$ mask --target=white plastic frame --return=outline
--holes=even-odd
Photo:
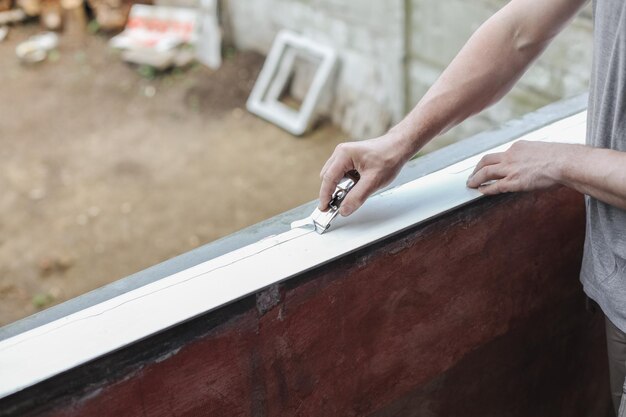
[[[196,44],[196,53],[198,60],[210,68],[216,70],[222,65],[221,47],[222,45],[222,35],[218,19],[218,7],[217,0],[200,0],[201,9],[200,18],[200,29],[198,42]]]
[[[296,136],[302,135],[308,130],[323,90],[333,73],[337,60],[337,53],[333,48],[316,42],[288,30],[282,30],[276,37],[261,72],[247,101],[247,110],[279,126]],[[280,102],[279,97],[289,79],[297,55],[320,58],[321,62],[318,67],[312,82],[299,110],[297,111]]]

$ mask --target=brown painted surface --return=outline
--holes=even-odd
[[[146,365],[142,369],[78,399],[68,399],[41,415],[52,416],[372,416],[547,416],[607,416],[610,406],[601,315],[585,312],[583,294],[578,279],[584,229],[584,207],[580,196],[565,189],[545,193],[515,195],[486,200],[446,215],[437,220],[284,284],[280,289],[281,301],[262,316],[255,308],[237,316],[163,360]]]

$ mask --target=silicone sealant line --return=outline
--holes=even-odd
[[[7,339],[0,341],[0,398],[4,397],[174,325],[232,302],[276,283],[325,263],[433,217],[482,197],[480,192],[465,187],[466,177],[484,154],[504,151],[516,141],[512,141],[433,173],[390,189],[371,197],[363,207],[348,218],[337,218],[328,234],[320,235],[309,229],[297,228],[272,236],[149,284]],[[524,140],[584,143],[586,115],[584,111],[522,136]]]
[[[6,347],[4,343],[0,343],[0,355],[5,350],[38,337],[42,336],[68,325],[104,314],[126,304],[185,283],[191,280],[196,279],[246,259],[257,255],[267,250],[303,236],[311,233],[315,230],[297,228],[284,233],[267,237],[254,244],[245,247],[237,251],[237,258],[186,278],[172,283],[168,285],[153,289],[148,289],[149,285],[140,288],[146,290],[135,296],[118,302],[114,305],[75,319],[70,321],[66,321],[56,326],[21,339],[16,336],[7,340]],[[14,343],[9,343],[15,339]]]

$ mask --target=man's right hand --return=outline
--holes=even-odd
[[[319,209],[324,211],[328,209],[329,202],[337,184],[347,171],[354,170],[358,171],[361,179],[350,192],[340,207],[340,215],[348,216],[360,207],[371,194],[390,183],[395,178],[402,167],[412,155],[406,143],[390,133],[389,134],[373,139],[363,141],[343,143],[337,146],[335,150],[322,169],[320,175],[322,182],[319,198]]]

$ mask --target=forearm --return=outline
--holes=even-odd
[[[483,109],[504,95],[549,42],[574,15],[587,0],[510,0],[505,7],[490,19],[476,32],[434,85],[405,119],[383,136],[369,140],[339,144],[320,172],[321,183],[318,209],[327,209],[333,192],[338,182],[347,171],[357,170],[362,177],[342,204],[340,212],[344,217],[357,210],[372,193],[390,183],[395,177],[404,163],[427,142],[437,135]]]
[[[403,144],[403,150],[409,158],[431,139],[453,127],[472,115],[481,111],[498,100],[508,92],[529,66],[540,54],[554,37],[584,3],[582,0],[553,0],[549,3],[542,0],[514,0],[485,22],[474,34],[436,82],[405,119],[390,131],[391,136]]]
[[[626,153],[612,150],[595,148],[577,145],[567,145],[567,150],[557,165],[559,167],[558,182],[613,206],[626,210]]]
[[[410,153],[414,153],[433,138],[458,124],[470,116],[481,111],[504,95],[519,78],[527,67],[540,52],[540,48],[521,49],[515,46],[514,32],[513,28],[507,28],[495,15],[477,31],[413,110],[393,131],[402,134],[407,142],[411,144]]]

